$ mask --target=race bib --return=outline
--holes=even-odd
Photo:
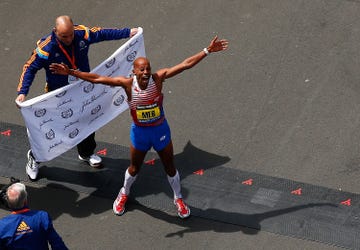
[[[157,104],[153,104],[151,105],[143,106],[139,106],[136,108],[136,112],[137,118],[140,122],[144,122],[151,121],[158,119],[160,116],[160,109],[158,105]]]

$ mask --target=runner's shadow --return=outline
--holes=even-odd
[[[129,150],[126,148],[120,148],[120,150],[118,145],[106,144],[102,147],[107,147],[108,155],[103,158],[105,167],[102,169],[94,169],[90,167],[85,163],[75,160],[78,154],[75,150],[42,165],[40,169],[38,184],[45,186],[37,189],[29,186],[29,192],[31,193],[32,207],[42,209],[51,209],[54,217],[60,216],[61,212],[69,214],[74,217],[84,217],[100,213],[111,209],[113,201],[122,185],[125,171],[129,164]],[[174,156],[182,179],[185,179],[200,167],[205,170],[220,166],[228,161],[229,158],[209,153],[195,147],[189,142],[184,148],[183,152]],[[134,184],[139,192],[134,192],[134,198],[136,198],[163,193],[168,197],[172,196],[171,189],[165,175],[161,162],[156,158],[157,154],[153,152],[149,152],[146,159],[151,163],[144,163],[140,178],[150,182],[159,181],[158,185],[151,185],[155,188],[149,188],[140,181],[138,181]],[[91,200],[91,196],[95,196],[110,199],[109,204],[105,204],[101,206],[94,206],[90,204]],[[183,187],[183,195],[186,196],[190,191]],[[50,200],[52,204],[59,204],[56,206],[47,206]],[[65,195],[58,197],[64,192],[56,192],[64,189]],[[85,197],[80,197],[80,193],[89,195]],[[123,158],[115,158],[115,156],[120,156]]]
[[[119,150],[112,152],[111,144],[109,144],[107,149],[109,153],[108,157],[103,157],[104,168],[97,170],[91,168],[84,163],[78,162],[76,164],[60,158],[50,162],[40,168],[39,182],[51,182],[63,185],[75,190],[84,192],[93,195],[113,199],[115,198],[123,183],[124,178],[124,174],[129,164],[129,151]],[[149,152],[140,172],[138,179],[134,184],[137,188],[136,197],[141,197],[160,193],[164,193],[170,197],[172,196],[170,187],[167,180],[163,167],[155,152]],[[204,151],[194,146],[189,141],[181,153],[174,155],[175,164],[178,169],[183,180],[200,168],[205,171],[222,165],[231,160],[227,157],[221,156]],[[155,178],[158,184],[151,189],[140,186],[146,182],[153,182]],[[118,159],[112,158],[118,153],[125,158]],[[183,195],[185,196],[190,192],[183,187]]]
[[[136,209],[140,210],[149,215],[160,220],[163,220],[170,224],[173,224],[185,228],[176,232],[168,233],[165,237],[182,237],[188,233],[194,233],[212,231],[222,233],[228,233],[241,231],[245,234],[252,235],[257,234],[262,228],[262,221],[274,217],[287,215],[301,210],[324,206],[335,207],[338,206],[330,203],[310,203],[308,204],[301,205],[280,209],[274,210],[262,213],[248,214],[235,213],[227,212],[216,209],[208,209],[204,210],[192,208],[192,213],[196,214],[185,220],[178,218],[165,212],[142,206],[137,207]],[[299,218],[297,217],[297,223],[292,223],[288,220],[282,220],[284,224],[292,226],[293,228],[300,227],[293,230],[297,231],[301,230],[299,223]],[[205,220],[203,221],[198,221],[199,217]],[[304,222],[308,218],[304,215]],[[134,210],[130,206],[129,211]],[[229,225],[224,227],[223,223]]]

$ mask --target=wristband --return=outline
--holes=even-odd
[[[204,48],[203,50],[207,56],[208,55],[210,54],[210,53],[207,48]]]

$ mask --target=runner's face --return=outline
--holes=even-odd
[[[73,26],[69,27],[59,27],[55,29],[55,33],[58,39],[67,46],[71,45],[72,42],[74,38],[74,30]]]
[[[151,75],[151,69],[150,62],[146,59],[141,58],[141,59],[136,60],[134,64],[134,72],[133,72],[136,76],[138,82],[141,89],[146,89],[147,86]]]

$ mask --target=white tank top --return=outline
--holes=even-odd
[[[149,82],[146,89],[142,90],[139,86],[135,75],[133,79],[131,94],[131,101],[128,101],[129,106],[131,115],[135,124],[139,126],[154,126],[158,125],[162,123],[164,119],[164,114],[162,102],[163,102],[163,95],[160,91],[159,93],[154,80],[151,75]]]

